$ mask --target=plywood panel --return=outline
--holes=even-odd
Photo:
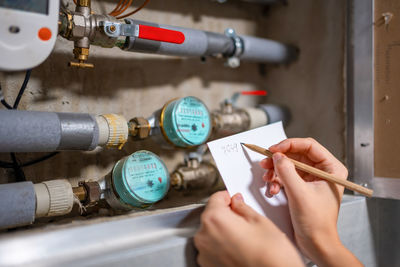
[[[375,1],[374,34],[375,57],[374,74],[374,137],[375,141],[374,150],[374,162],[375,176],[382,177],[400,177],[400,158],[398,154],[400,150],[400,56],[400,2],[395,0],[386,0],[382,1]]]

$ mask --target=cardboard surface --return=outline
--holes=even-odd
[[[375,143],[374,152],[375,176],[380,177],[395,177],[400,178],[400,157],[397,152],[400,151],[400,2],[397,0],[386,0],[382,1],[375,1],[374,28],[374,105],[374,135]]]

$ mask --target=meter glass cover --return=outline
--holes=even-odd
[[[208,138],[211,132],[211,121],[209,111],[202,101],[194,97],[189,96],[172,102],[165,108],[165,117],[163,122],[163,126],[166,134],[174,144],[181,147],[185,147],[199,145],[205,142]]]
[[[160,200],[165,196],[169,189],[170,179],[168,170],[165,165],[159,157],[153,153],[148,151],[142,150],[134,153],[117,163],[113,173],[113,178],[115,187],[120,197],[124,202],[133,206],[140,207],[154,203]]]
[[[186,97],[181,99],[175,109],[173,120],[175,128],[180,134],[185,141],[192,145],[199,145],[205,142],[208,138],[210,131],[211,122],[209,113],[205,105],[199,100],[193,97]]]
[[[47,16],[48,12],[49,0],[0,0],[0,7],[19,10],[24,11],[37,13],[46,14]]]

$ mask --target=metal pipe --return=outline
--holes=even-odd
[[[123,49],[127,51],[150,53],[169,55],[192,57],[221,56],[228,58],[233,57],[243,60],[262,62],[282,63],[286,63],[296,58],[297,52],[294,47],[280,43],[276,41],[260,38],[248,36],[237,36],[233,30],[228,30],[226,34],[222,34],[186,28],[167,25],[163,25],[130,19],[126,19],[125,22],[136,27],[137,30],[140,25],[143,25],[180,32],[184,35],[184,43],[176,43],[157,41],[139,38],[134,36],[128,36]]]
[[[247,61],[263,62],[274,63],[288,63],[293,60],[297,58],[298,53],[298,49],[295,47],[290,45],[286,45],[276,41],[263,38],[254,37],[250,36],[239,36],[243,42],[243,53],[238,57],[242,60]]]
[[[0,152],[46,152],[64,150],[92,150],[100,145],[104,145],[108,147],[120,147],[127,141],[128,129],[126,120],[121,116],[114,114],[109,114],[101,115],[96,117],[89,114],[81,113],[62,113],[13,110],[0,110]]]
[[[194,57],[226,55],[232,55],[235,48],[231,38],[225,35],[221,34],[186,28],[166,25],[161,25],[154,23],[130,19],[126,19],[126,24],[151,26],[153,27],[177,31],[183,33],[185,37],[185,41],[183,43],[179,44],[142,39],[134,37],[127,37],[124,50],[138,52],[163,54],[166,55],[170,55]]]

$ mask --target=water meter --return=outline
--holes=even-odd
[[[106,182],[108,190],[105,197],[107,201],[113,208],[121,210],[130,210],[133,208],[145,208],[150,206],[164,197],[168,193],[170,182],[170,178],[168,170],[162,160],[155,154],[148,151],[142,150],[134,153],[118,161],[115,165],[111,174],[106,178]]]
[[[161,134],[168,143],[178,147],[190,147],[200,145],[207,141],[211,133],[212,128],[210,114],[205,104],[196,97],[189,96],[183,98],[172,100],[165,104],[163,108],[155,112],[153,116],[149,120],[150,124],[153,124],[150,135],[154,135]]]

